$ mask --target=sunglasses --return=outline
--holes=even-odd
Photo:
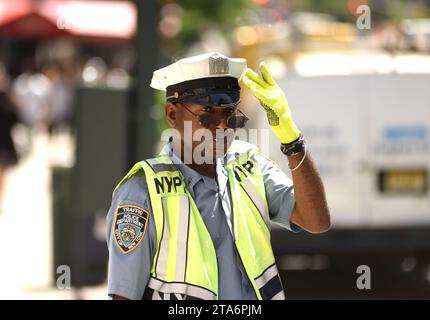
[[[237,109],[241,114],[234,114],[230,115],[226,118],[222,116],[208,112],[199,115],[188,109],[185,104],[181,103],[184,108],[189,112],[196,117],[200,125],[208,129],[214,129],[218,127],[221,122],[225,119],[227,127],[232,129],[236,129],[243,128],[249,119],[241,110]],[[206,111],[208,108],[203,109]]]

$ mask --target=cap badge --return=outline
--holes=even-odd
[[[210,75],[227,74],[229,73],[229,66],[228,59],[222,56],[218,55],[214,55],[210,57],[209,58],[209,63]]]

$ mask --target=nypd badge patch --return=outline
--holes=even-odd
[[[131,252],[139,245],[143,238],[149,218],[149,211],[140,207],[132,205],[122,205],[117,208],[113,229],[115,241],[118,246],[123,253],[127,254]]]

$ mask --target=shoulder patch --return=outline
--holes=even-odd
[[[145,234],[149,218],[149,211],[138,206],[132,205],[122,205],[117,207],[113,229],[115,241],[120,250],[125,254],[132,252],[141,242]]]

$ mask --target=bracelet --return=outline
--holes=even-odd
[[[282,144],[281,142],[280,150],[281,148],[281,152],[288,156],[291,156],[299,153],[303,150],[305,142],[305,141],[302,134],[300,132],[300,136],[295,140],[287,144]]]
[[[304,144],[304,154],[301,160],[297,166],[293,168],[292,168],[289,166],[291,172],[295,171],[296,170],[301,166],[305,159],[307,154],[307,151],[306,144]]]

